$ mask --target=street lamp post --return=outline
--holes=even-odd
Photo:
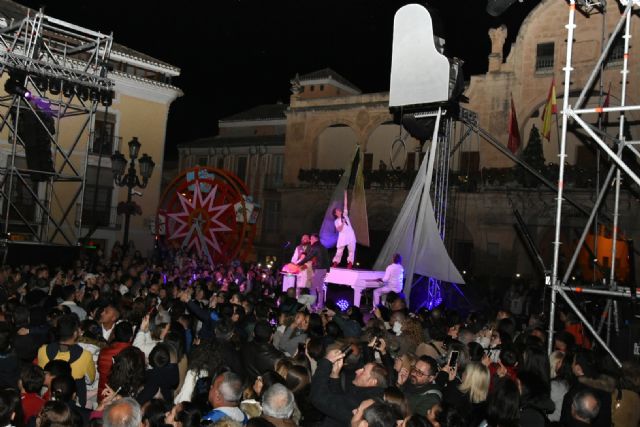
[[[123,246],[126,251],[128,244],[132,196],[134,187],[145,188],[153,171],[155,164],[150,156],[144,153],[138,161],[140,172],[142,179],[139,178],[136,171],[135,162],[138,156],[140,150],[141,144],[135,136],[128,144],[130,161],[128,169],[125,175],[125,170],[127,166],[127,161],[123,154],[117,151],[111,156],[113,177],[115,184],[121,187],[127,187],[127,208],[125,212],[125,220],[123,240]]]

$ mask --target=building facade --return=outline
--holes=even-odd
[[[208,166],[233,172],[246,184],[249,194],[260,207],[260,211],[254,243],[253,259],[263,260],[266,256],[279,258],[285,241],[282,231],[282,205],[279,191],[283,184],[286,119],[285,112],[288,106],[284,104],[268,104],[258,106],[222,119],[218,123],[219,133],[216,137],[198,139],[178,146],[180,171],[199,166]]]
[[[302,233],[318,231],[333,189],[357,144],[363,149],[368,212],[372,247],[359,249],[358,256],[365,267],[373,262],[403,204],[415,170],[424,156],[427,144],[422,145],[394,122],[388,108],[388,93],[362,93],[357,87],[330,68],[293,78],[289,107],[284,110],[282,151],[284,155],[283,184],[278,190],[281,241],[296,241]],[[555,193],[529,179],[506,157],[475,134],[462,138],[466,129],[458,123],[453,128],[450,183],[448,196],[446,243],[452,258],[461,271],[481,276],[519,276],[540,277],[540,272],[515,231],[515,209],[523,217],[533,241],[550,268],[554,227]],[[470,102],[463,107],[478,113],[478,123],[506,147],[508,139],[507,127],[512,96],[516,110],[522,143],[516,155],[523,156],[532,127],[542,128],[542,114],[551,83],[555,79],[558,107],[562,105],[564,59],[566,54],[567,4],[561,1],[543,0],[525,19],[505,61],[506,27],[491,29],[488,34],[492,44],[487,73],[471,77],[465,93]],[[576,97],[587,80],[602,47],[601,35],[612,32],[619,16],[618,3],[608,2],[606,16],[577,14],[576,42],[570,96]],[[569,174],[565,186],[566,195],[586,209],[593,205],[596,177],[595,148],[579,132],[572,129],[569,134],[568,153]],[[601,98],[598,84],[591,93],[586,105],[600,105],[610,88],[610,104],[619,105],[621,58],[621,42],[616,41],[605,65]],[[565,203],[562,236],[564,257],[569,257],[572,244],[586,218],[581,211]],[[638,237],[640,231],[632,214],[637,202],[632,192],[623,190],[620,223],[626,238]],[[558,132],[554,121],[550,141],[542,141],[543,171],[553,183],[557,168]],[[627,115],[630,137],[639,140],[638,111]],[[630,56],[630,88],[639,80],[638,55]],[[611,113],[603,127],[612,135],[616,133],[617,115]],[[629,89],[627,104],[637,104],[638,92]],[[633,16],[634,39],[638,39],[637,16]],[[608,197],[604,210],[605,214],[612,209],[612,200]],[[180,158],[189,158],[185,150]],[[230,169],[235,160],[228,159]]]
[[[118,204],[127,200],[127,189],[114,186],[110,157],[118,149],[128,157],[128,142],[135,136],[142,143],[141,154],[145,153],[152,157],[155,163],[155,168],[146,188],[138,191],[133,200],[142,208],[142,215],[131,216],[130,239],[145,255],[153,248],[153,224],[160,194],[168,114],[170,105],[177,97],[182,96],[182,91],[171,83],[172,79],[180,75],[180,68],[113,42],[108,65],[108,77],[115,82],[112,104],[107,107],[99,103],[94,116],[94,123],[86,126],[83,118],[65,117],[59,120],[57,137],[59,145],[72,153],[68,162],[78,169],[86,165],[82,209],[78,200],[71,214],[65,216],[63,206],[72,205],[71,199],[74,189],[69,185],[69,191],[61,191],[58,200],[50,200],[53,219],[59,221],[63,230],[80,229],[79,236],[88,237],[96,244],[107,250],[117,241],[122,239],[124,219],[116,213]],[[1,0],[0,5],[0,16],[5,23],[19,20],[36,12],[9,0]],[[8,130],[4,129],[0,136],[0,164],[6,165],[11,154],[12,146]],[[42,95],[50,99],[66,96],[45,91]],[[24,163],[24,151],[18,149],[16,163]],[[63,159],[57,154],[54,161],[57,168]],[[80,141],[75,149],[70,148],[76,139]],[[22,190],[13,190],[19,194]]]

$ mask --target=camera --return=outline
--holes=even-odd
[[[352,345],[350,344],[347,345],[341,349],[341,351],[344,355],[344,357],[345,359],[351,355],[353,351]]]

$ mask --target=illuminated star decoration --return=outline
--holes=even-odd
[[[232,204],[226,204],[214,206],[218,186],[214,186],[204,199],[199,185],[195,185],[192,198],[188,199],[186,194],[178,193],[182,211],[167,215],[177,223],[175,230],[172,234],[172,239],[182,239],[182,247],[188,250],[195,247],[197,253],[206,256],[213,265],[211,250],[222,253],[218,239],[215,233],[232,231],[229,227],[220,221],[220,217]]]

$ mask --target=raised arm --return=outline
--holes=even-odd
[[[348,192],[345,188],[344,195],[344,202],[343,215],[348,215],[348,195],[347,197]]]

